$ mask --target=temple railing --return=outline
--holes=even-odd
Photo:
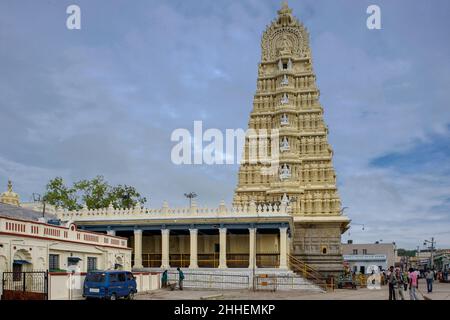
[[[309,265],[289,254],[288,259],[290,269],[299,275],[308,280],[325,291],[334,289],[334,283],[328,284],[327,282],[327,278],[315,269]]]
[[[110,205],[109,207],[100,209],[90,209],[84,208],[80,210],[72,211],[61,209],[56,209],[56,214],[59,219],[66,221],[95,220],[101,219],[108,220],[113,220],[125,218],[147,219],[170,218],[175,216],[192,217],[217,218],[229,216],[240,216],[244,217],[249,216],[259,217],[288,215],[290,209],[288,205],[284,203],[277,205],[268,204],[258,205],[251,201],[248,205],[228,208],[223,201],[217,208],[200,207],[193,201],[191,207],[174,208],[170,208],[166,201],[161,208],[154,209],[150,208],[143,208],[139,206],[125,209],[117,208],[117,209]]]

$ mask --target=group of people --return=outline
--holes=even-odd
[[[183,282],[185,277],[183,272],[179,267],[177,268],[178,274],[178,281],[179,289],[182,290],[183,290]],[[163,288],[167,288],[168,286],[168,270],[166,269],[163,273],[161,279],[161,287]]]
[[[409,268],[408,272],[403,272],[398,268],[395,269],[391,266],[386,276],[389,288],[389,300],[404,300],[404,294],[409,288],[409,294],[410,300],[418,300],[417,291],[419,291],[419,282],[420,272],[412,268]],[[435,278],[435,274],[434,270],[427,269],[424,275],[426,280],[427,286],[427,292],[431,293],[433,289],[433,282]]]

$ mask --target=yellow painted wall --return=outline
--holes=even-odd
[[[249,235],[247,234],[238,235],[234,234],[227,234],[227,252],[239,254],[249,253]],[[279,253],[279,236],[276,234],[257,234],[257,253]],[[170,235],[169,248],[170,254],[178,254],[182,253],[186,254],[190,253],[190,235]],[[204,235],[198,234],[198,253],[214,253],[215,248],[215,244],[219,244],[219,235]],[[150,235],[152,236],[143,235],[143,253],[156,254],[161,254],[161,235]]]

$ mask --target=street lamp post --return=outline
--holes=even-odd
[[[191,192],[189,193],[185,193],[184,196],[189,199],[190,207],[192,207],[192,199],[196,198],[198,196],[195,192]]]
[[[424,246],[427,246],[425,245],[430,244],[430,246],[428,247],[431,251],[430,258],[430,267],[433,268],[434,266],[434,253],[436,242],[434,239],[434,237],[432,237],[431,240],[424,240]]]

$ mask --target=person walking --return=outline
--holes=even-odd
[[[161,284],[162,288],[166,288],[167,287],[168,279],[168,270],[165,270],[162,275],[161,280]]]
[[[178,266],[177,270],[179,274],[179,289],[182,290],[183,290],[183,281],[185,277],[184,276],[183,270],[182,272],[181,270]]]
[[[409,280],[408,276],[408,272],[405,270],[406,271],[402,271],[402,278],[404,287],[404,291],[407,291],[408,289]]]
[[[418,300],[416,292],[416,289],[418,289],[418,273],[412,268],[410,268],[408,277],[409,279],[409,288],[410,300]]]
[[[394,268],[392,265],[389,269],[388,281],[389,291],[389,300],[396,300],[396,292],[395,294],[396,286],[398,281],[396,275],[395,271],[394,273]]]
[[[396,287],[398,294],[399,299],[404,300],[403,289],[404,291],[404,286],[403,277],[401,273],[399,268],[395,269],[397,281]]]
[[[431,269],[427,269],[427,271],[425,275],[426,279],[427,287],[427,292],[430,293],[432,292],[433,287],[433,283],[435,276],[435,272]]]

